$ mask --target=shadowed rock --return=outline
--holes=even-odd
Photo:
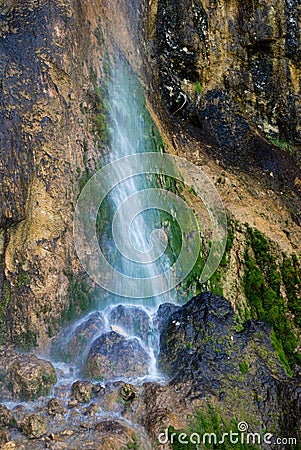
[[[111,310],[109,316],[109,320],[112,325],[116,325],[121,327],[128,335],[133,336],[137,336],[146,343],[148,342],[148,338],[151,332],[151,328],[150,321],[148,314],[141,308],[135,306],[119,305]]]
[[[84,369],[84,373],[93,379],[101,379],[105,380],[120,377],[136,377],[146,375],[148,371],[149,357],[147,353],[137,338],[130,338],[128,339],[113,331],[104,334],[94,341],[90,350]]]

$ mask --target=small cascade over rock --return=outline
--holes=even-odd
[[[153,233],[162,227],[163,218],[159,209],[144,206],[143,198],[136,195],[133,201],[127,202],[130,197],[150,188],[158,188],[157,182],[145,174],[129,177],[127,156],[140,153],[160,151],[160,138],[146,107],[142,87],[125,58],[118,51],[110,63],[110,74],[105,82],[104,92],[107,98],[106,116],[110,148],[109,163],[124,158],[122,165],[112,167],[111,178],[123,180],[116,185],[112,184],[112,188],[99,208],[97,228],[101,230],[98,237],[100,246],[108,262],[117,274],[116,291],[121,292],[125,291],[124,278],[118,278],[119,273],[133,280],[147,279],[148,283],[147,295],[137,298],[136,291],[126,290],[127,296],[122,296],[112,292],[103,299],[99,298],[99,310],[81,319],[62,334],[60,342],[56,349],[57,359],[61,359],[73,367],[74,378],[81,377],[102,381],[117,380],[136,381],[161,379],[157,369],[156,359],[159,348],[159,330],[166,319],[160,318],[172,312],[175,308],[176,294],[172,292],[160,295],[155,294],[156,275],[170,277],[172,262],[166,252],[160,253],[162,242],[156,240]],[[127,237],[135,255],[131,258],[123,250],[121,244]],[[66,373],[66,367],[61,366],[61,378],[62,382],[70,376],[70,371]],[[167,302],[171,304],[158,312],[158,307]],[[122,208],[127,201],[126,213]],[[172,253],[172,243],[168,244]],[[154,288],[149,288],[153,282]]]

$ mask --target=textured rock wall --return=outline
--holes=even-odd
[[[178,153],[193,161],[212,177],[231,217],[236,222],[233,245],[223,276],[215,275],[210,286],[215,292],[223,293],[238,309],[247,306],[251,299],[246,299],[246,288],[244,284],[246,240],[244,224],[249,223],[272,242],[272,252],[279,268],[287,256],[293,253],[300,254],[301,197],[300,146],[300,4],[295,1],[261,1],[243,2],[239,0],[218,1],[212,0],[194,1],[161,0],[151,3],[149,8],[148,37],[152,44],[149,54],[154,62],[153,71],[162,100],[163,120],[168,126]],[[286,309],[281,312],[282,318],[290,315]],[[286,297],[285,290],[282,285],[281,296]],[[300,335],[299,329],[294,329],[296,336]],[[301,294],[294,294],[297,299]]]
[[[295,2],[189,1],[170,0],[94,2],[80,0],[32,1],[0,1],[0,50],[1,54],[0,83],[1,120],[0,133],[1,170],[0,183],[0,316],[4,337],[24,347],[36,344],[46,345],[48,340],[58,329],[61,316],[71,317],[79,312],[78,305],[90,303],[94,288],[88,283],[83,284],[81,270],[73,251],[72,216],[79,189],[98,165],[99,156],[106,150],[102,139],[100,79],[103,54],[121,47],[135,68],[142,76],[154,114],[154,119],[172,152],[176,152],[203,166],[216,183],[226,207],[238,222],[248,222],[280,245],[280,251],[294,252],[300,242],[300,201],[301,174],[296,165],[300,151],[299,107],[300,95],[299,5]],[[231,282],[241,270],[241,261],[231,262]],[[244,178],[243,174],[257,172],[259,179]]]
[[[168,66],[182,89],[192,96],[193,103],[197,105],[202,94],[215,90],[225,90],[243,111],[248,119],[253,121],[263,133],[300,145],[301,134],[300,121],[300,6],[298,0],[264,1],[243,2],[239,0],[223,1],[219,0],[187,1],[182,2],[175,0],[170,1],[162,0],[158,2],[157,27],[157,35],[162,61],[163,76],[170,76],[163,66]],[[163,91],[168,88],[165,79],[161,86]],[[172,102],[172,91],[165,92]],[[195,90],[195,82],[200,82],[200,88]]]
[[[41,344],[46,343],[49,330],[55,325],[63,310],[68,307],[69,297],[70,274],[79,270],[74,254],[72,231],[72,215],[81,180],[89,167],[94,169],[99,152],[97,132],[92,128],[94,82],[100,69],[102,53],[101,39],[98,17],[100,13],[92,3],[79,1],[19,1],[0,2],[0,49],[1,57],[0,77],[1,129],[0,224],[1,232],[0,261],[1,316],[4,334],[21,346],[32,346],[37,340]]]

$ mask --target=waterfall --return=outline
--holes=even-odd
[[[143,91],[139,82],[129,66],[122,58],[118,58],[112,69],[112,73],[108,89],[108,120],[110,128],[110,162],[134,154],[159,150],[155,135],[151,135],[154,126],[145,107]],[[163,254],[157,259],[155,255],[160,255],[162,242],[156,238],[158,234],[154,237],[154,232],[161,224],[160,212],[154,208],[150,209],[144,208],[143,196],[135,195],[134,203],[128,202],[127,209],[122,211],[114,235],[109,243],[110,249],[116,245],[116,241],[123,242],[126,227],[129,222],[131,226],[129,232],[130,240],[129,244],[136,259],[127,258],[118,251],[113,252],[116,269],[130,277],[150,279],[161,273],[167,272],[171,264],[169,258]],[[124,180],[112,190],[109,196],[110,206],[114,213],[119,210],[125,200],[129,199],[134,194],[152,187],[156,188],[155,183],[147,179],[146,175],[135,177],[125,178],[128,171],[127,164],[131,163],[125,160],[120,166],[113,166],[111,174],[112,179],[118,178]],[[171,295],[167,296],[159,296],[155,299],[152,294],[152,304],[157,305],[171,299]],[[146,299],[135,300],[133,295],[132,302],[143,304],[144,306]],[[128,300],[120,298],[119,301],[124,303]]]
[[[73,364],[71,378],[76,378],[84,375],[93,378],[99,377],[94,367],[93,356],[98,351],[107,353],[104,342],[110,342],[110,339],[120,340],[125,349],[120,355],[116,343],[117,353],[110,356],[113,360],[133,360],[141,358],[141,363],[134,378],[130,368],[126,364],[111,375],[105,370],[106,380],[121,379],[137,382],[162,379],[156,368],[156,356],[159,350],[159,325],[162,318],[158,312],[159,306],[164,303],[175,304],[175,290],[168,290],[165,294],[156,295],[156,276],[161,275],[166,278],[166,286],[172,275],[170,269],[172,262],[164,250],[169,245],[172,253],[171,245],[162,229],[162,223],[166,217],[156,207],[155,203],[145,207],[144,203],[150,189],[159,188],[156,178],[143,173],[136,176],[128,176],[130,162],[124,157],[147,152],[160,152],[163,146],[158,132],[146,108],[143,90],[136,76],[123,57],[116,57],[111,66],[110,76],[106,88],[106,117],[108,129],[110,155],[106,164],[122,160],[121,164],[113,164],[107,179],[102,179],[101,183],[108,194],[99,207],[98,240],[103,253],[117,274],[115,287],[117,292],[123,292],[124,279],[117,277],[121,273],[134,280],[148,280],[147,296],[135,296],[135,289],[125,296],[110,292],[99,299],[99,309],[73,324],[64,335],[61,344],[63,352]],[[62,382],[71,375],[63,364],[59,364],[60,369],[65,371]],[[115,179],[121,181],[114,186]],[[128,355],[127,351],[135,354]]]

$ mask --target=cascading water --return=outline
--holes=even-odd
[[[156,208],[144,208],[143,197],[135,196],[133,202],[127,203],[126,211],[123,207],[124,202],[136,194],[151,187],[157,188],[155,180],[143,175],[127,177],[127,159],[109,174],[114,179],[123,180],[113,188],[100,208],[98,218],[106,216],[107,221],[100,219],[100,234],[98,238],[103,251],[110,264],[115,270],[132,278],[154,279],[159,273],[171,278],[170,266],[171,262],[168,256],[162,252],[162,241],[166,243],[166,236],[161,232],[154,235],[153,231],[161,227],[163,219]],[[91,372],[83,370],[83,361],[88,358],[96,343],[107,337],[112,337],[112,333],[116,333],[134,345],[125,346],[125,354],[119,354],[120,358],[132,360],[126,351],[130,351],[132,347],[138,348],[135,357],[144,359],[144,370],[138,372],[138,376],[129,376],[131,370],[126,371],[122,366],[111,378],[107,370],[105,379],[125,379],[137,382],[147,379],[156,380],[160,379],[156,365],[156,356],[159,347],[158,316],[156,312],[161,303],[175,303],[175,291],[160,295],[153,295],[157,289],[151,284],[146,298],[136,298],[134,293],[129,296],[110,294],[99,299],[99,312],[93,313],[73,325],[63,339],[63,351],[74,364],[71,375],[74,379],[84,374],[91,377]],[[143,91],[128,63],[120,56],[112,66],[111,74],[106,92],[107,100],[107,120],[109,128],[110,161],[115,161],[132,154],[162,150],[159,135],[154,126],[145,106]],[[134,251],[135,258],[127,257],[117,244],[124,240],[124,230],[130,222],[129,239],[128,243]],[[117,276],[118,292],[122,292],[124,287]],[[119,216],[112,234],[112,228],[115,218],[115,214]],[[103,378],[93,371],[92,378]],[[66,372],[61,381],[66,382]],[[70,377],[70,370],[67,370],[67,377]],[[65,370],[66,366],[58,365]]]

